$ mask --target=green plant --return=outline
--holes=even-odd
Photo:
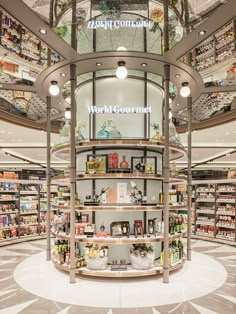
[[[159,124],[154,122],[150,124],[153,129],[153,130],[158,131],[159,131]]]
[[[66,35],[68,31],[68,29],[67,25],[61,25],[63,26],[59,26],[55,28],[54,27],[54,31],[61,37],[64,38]]]

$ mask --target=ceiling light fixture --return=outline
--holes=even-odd
[[[123,61],[119,61],[118,64],[118,68],[116,70],[116,77],[119,79],[125,79],[127,76],[128,72],[125,66],[126,63]]]
[[[101,62],[97,62],[96,65],[97,66],[102,66],[102,63]]]
[[[63,77],[67,76],[66,75],[66,73],[61,73],[60,75]]]
[[[68,97],[64,99],[66,100],[65,101],[69,104],[71,104],[71,99],[72,98]]]
[[[44,29],[40,29],[39,31],[42,35],[46,35],[47,33],[48,32]]]
[[[147,63],[141,63],[142,68],[143,67],[146,67],[147,65]]]
[[[198,32],[199,37],[200,36],[204,36],[206,33],[206,31],[204,30],[202,30]]]
[[[69,120],[71,119],[71,111],[69,107],[67,107],[65,113],[65,118]]]
[[[188,85],[189,85],[188,82],[184,82],[183,81],[182,86],[180,90],[180,94],[181,96],[186,98],[187,97],[189,96],[191,91]]]
[[[227,132],[224,134],[228,135],[231,133]]]
[[[176,74],[175,77],[178,78],[182,75],[179,74]]]
[[[60,90],[57,84],[59,83],[56,81],[51,81],[51,84],[49,88],[49,92],[51,95],[52,96],[57,96],[60,92]]]

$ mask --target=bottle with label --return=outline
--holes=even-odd
[[[164,195],[161,191],[159,194],[159,205],[163,205],[164,203]]]
[[[127,169],[129,166],[127,161],[126,160],[126,156],[123,156],[123,159],[120,164],[120,168],[125,169]]]

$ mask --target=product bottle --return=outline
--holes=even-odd
[[[126,160],[126,156],[123,156],[123,159],[120,164],[120,168],[127,169],[129,166],[127,161]]]
[[[164,196],[162,192],[160,192],[159,195],[159,205],[163,205],[164,203]]]

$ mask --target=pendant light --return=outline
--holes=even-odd
[[[116,75],[118,79],[125,79],[127,76],[128,72],[125,66],[126,63],[123,61],[119,61],[118,64],[118,68],[116,70]]]
[[[60,92],[60,90],[57,84],[59,83],[56,81],[51,81],[51,84],[49,88],[49,92],[51,96],[57,96]]]
[[[68,120],[72,119],[71,118],[71,111],[69,107],[67,108],[66,109],[65,114],[65,118]]]
[[[188,82],[184,82],[183,81],[182,86],[180,90],[180,94],[181,96],[186,98],[187,97],[189,96],[191,91],[188,85],[189,85]]]

